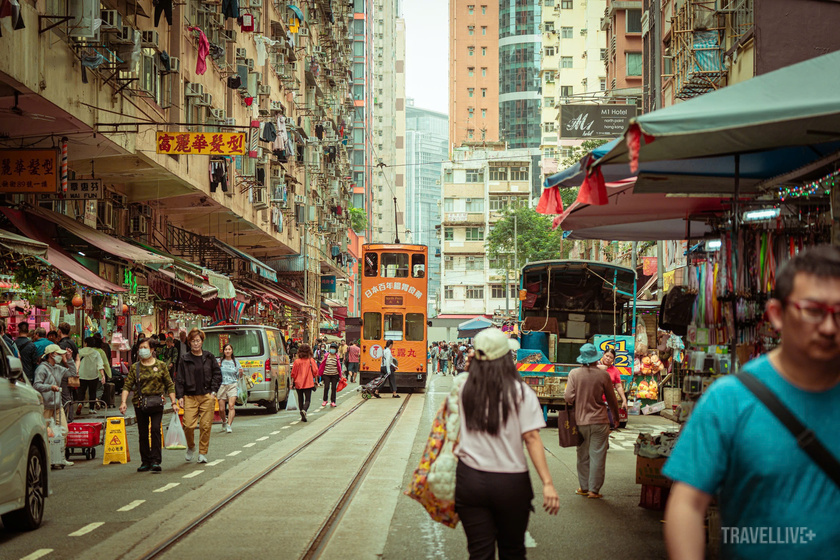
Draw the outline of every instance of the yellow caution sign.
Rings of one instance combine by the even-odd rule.
[[[109,417],[106,421],[106,432],[104,440],[105,448],[103,460],[103,464],[120,463],[126,463],[130,462],[129,452],[126,432],[125,421],[123,417]]]

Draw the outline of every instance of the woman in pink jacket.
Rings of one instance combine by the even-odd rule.
[[[293,384],[296,390],[301,419],[303,422],[307,422],[307,413],[310,403],[312,391],[315,386],[314,377],[317,375],[318,367],[315,361],[312,357],[312,351],[310,345],[306,344],[302,344],[298,349],[297,356],[292,368],[291,376]]]
[[[329,351],[320,366],[319,372],[322,376],[324,387],[324,393],[322,406],[326,406],[329,401],[331,407],[336,407],[336,396],[338,383],[342,374],[342,370],[340,361],[337,355],[337,345],[333,343],[330,346]]]

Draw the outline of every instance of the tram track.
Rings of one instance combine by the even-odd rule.
[[[245,482],[211,507],[200,514],[183,527],[168,536],[150,551],[139,557],[143,560],[149,560],[160,558],[176,545],[194,533],[218,513],[241,497],[283,466],[287,464],[358,410],[365,403],[363,399],[313,436]],[[310,541],[302,555],[302,559],[313,560],[318,558],[328,543],[331,535],[340,522],[344,513],[351,503],[354,496],[366,477],[374,461],[402,415],[411,396],[407,394],[401,405],[384,431],[366,457],[363,463],[339,500],[319,528],[314,538]]]

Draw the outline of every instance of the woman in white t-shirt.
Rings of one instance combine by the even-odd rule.
[[[553,485],[539,431],[545,424],[537,396],[522,380],[511,357],[509,339],[499,329],[487,329],[475,336],[474,355],[470,361],[468,378],[460,392],[459,405],[461,419],[460,438],[455,454],[459,457],[456,477],[455,506],[467,536],[470,559],[495,558],[497,546],[499,558],[511,559],[526,558],[525,535],[534,495],[524,453],[525,446],[543,484],[543,508],[553,516],[559,511],[559,497]]]

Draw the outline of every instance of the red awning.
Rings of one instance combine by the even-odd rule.
[[[278,285],[270,285],[266,283],[249,280],[246,283],[254,289],[263,292],[271,298],[278,299],[284,303],[298,309],[303,309],[309,307],[300,296],[283,288]]]
[[[49,224],[34,216],[27,214],[22,211],[9,208],[0,208],[0,209],[19,230],[27,237],[48,244],[50,248],[45,259],[50,264],[77,282],[86,286],[102,292],[111,293],[125,292],[125,289],[102,278],[76,261],[45,233],[50,230]]]
[[[430,319],[460,319],[458,320],[472,319],[478,317],[484,317],[491,320],[494,316],[485,314],[484,315],[466,314],[442,314]]]
[[[622,241],[632,241],[684,239],[686,234],[686,220],[691,219],[691,235],[701,237],[708,229],[701,216],[716,214],[724,209],[721,197],[672,197],[662,193],[634,193],[635,181],[622,181],[607,184],[608,201],[606,205],[590,205],[573,202],[559,218],[559,225],[563,230],[571,232],[569,237],[579,239],[606,239]]]

